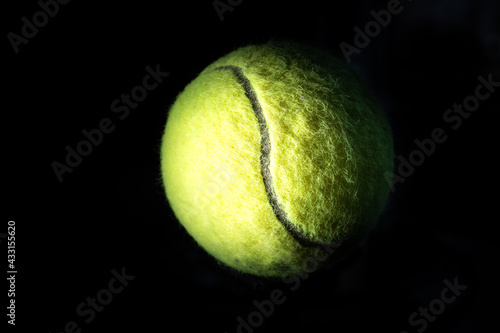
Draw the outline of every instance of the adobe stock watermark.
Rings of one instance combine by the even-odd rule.
[[[25,16],[21,17],[22,24],[19,34],[12,32],[7,33],[7,37],[13,49],[15,54],[18,54],[20,45],[26,44],[38,34],[39,30],[47,25],[50,19],[55,17],[59,13],[60,5],[67,5],[71,0],[39,0],[37,3],[41,10],[38,11],[33,14],[30,19]]]
[[[202,191],[202,195],[204,199],[211,200],[215,198],[218,194],[222,193],[226,190],[228,190],[225,185],[233,179],[233,175],[226,165],[217,165],[215,170],[210,176],[210,178],[207,183],[203,184]]]
[[[391,22],[393,16],[401,13],[404,9],[399,0],[389,0],[386,9],[379,10],[378,12],[371,10],[370,15],[375,19],[366,23],[363,30],[357,26],[353,29],[356,33],[353,39],[354,46],[345,42],[341,42],[339,46],[348,64],[353,60],[351,58],[353,54],[358,54],[371,43],[372,39],[377,37],[381,33],[382,29],[387,27]]]
[[[51,166],[59,182],[64,180],[63,176],[67,173],[71,173],[77,167],[82,163],[84,157],[88,156],[93,152],[94,148],[99,146],[103,142],[105,134],[110,134],[116,129],[115,122],[110,118],[106,117],[101,119],[96,127],[89,129],[83,129],[81,132],[83,137],[75,146],[65,145],[66,155],[63,162],[53,161]],[[169,74],[168,72],[162,72],[158,63],[154,69],[147,65],[145,69],[147,73],[142,80],[142,84],[136,86],[131,89],[130,94],[123,93],[111,103],[110,108],[112,113],[116,114],[118,120],[123,121],[130,115],[130,111],[138,107],[139,103],[143,101],[147,98],[149,92],[157,88]]]
[[[261,301],[255,300],[252,303],[255,310],[250,312],[244,316],[239,316],[235,319],[238,325],[236,329],[236,333],[253,333],[258,327],[262,326],[266,318],[269,318],[274,312],[277,306],[283,304],[287,299],[283,290],[278,288],[271,291],[268,298]],[[325,246],[321,248],[317,248],[315,256],[306,257],[302,262],[302,270],[297,274],[286,274],[289,276],[282,278],[282,282],[290,285],[289,288],[290,291],[295,291],[299,289],[302,281],[307,279],[311,273],[315,272],[319,267],[321,262],[326,261],[336,248],[337,248],[341,245],[335,242],[329,246]]]
[[[112,277],[109,281],[106,288],[101,289],[94,297],[88,297],[75,308],[76,313],[84,322],[69,321],[64,325],[63,329],[56,332],[65,333],[78,333],[82,332],[82,323],[89,324],[96,318],[96,315],[104,310],[106,306],[109,306],[113,299],[113,297],[119,294],[128,286],[130,281],[134,280],[135,276],[126,274],[124,266],[119,273],[115,268],[111,270]]]
[[[244,0],[213,0],[212,4],[221,22],[225,21],[224,20],[224,15],[227,11],[231,12],[235,9],[234,8],[241,4]]]
[[[421,166],[435,151],[437,145],[445,142],[448,137],[446,130],[440,127],[436,127],[431,131],[430,137],[420,140],[415,138],[414,142],[417,147],[406,158],[400,155],[396,157],[399,163],[396,169],[396,175],[392,172],[385,172],[385,176],[386,180],[390,186],[392,192],[394,192],[397,183],[402,183],[414,173],[417,167]],[[486,100],[495,92],[497,87],[500,87],[500,82],[494,81],[492,72],[486,78],[481,75],[477,77],[479,83],[475,88],[474,93],[464,98],[462,104],[454,103],[452,108],[445,110],[442,117],[445,124],[453,130],[459,129],[465,119],[468,119],[479,107],[481,102]]]
[[[448,305],[456,301],[456,300],[468,286],[459,284],[458,277],[455,277],[452,283],[447,278],[443,282],[446,287],[442,289],[439,297],[430,301],[427,307],[419,307],[418,311],[413,312],[408,319],[409,324],[419,333],[425,332],[429,324],[435,321],[437,317],[443,313]],[[407,331],[401,331],[401,333],[410,333]]]
[[[202,207],[204,202],[211,202],[219,196],[224,196],[224,200],[226,200],[225,195],[231,191],[231,187],[235,185],[230,183],[234,180],[234,172],[237,172],[231,165],[222,161],[220,161],[214,165],[212,170],[208,176],[205,182],[200,184],[200,190],[199,195],[193,197],[194,202],[192,207]],[[250,149],[248,144],[241,140],[237,140],[231,143],[233,152],[244,154]],[[194,210],[192,212],[194,215]]]

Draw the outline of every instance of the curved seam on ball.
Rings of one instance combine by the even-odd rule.
[[[322,247],[336,245],[336,241],[331,244],[312,241],[305,235],[299,231],[295,225],[288,220],[286,213],[279,203],[277,195],[274,187],[273,178],[270,169],[270,161],[271,145],[269,133],[266,120],[263,113],[263,110],[258,100],[254,89],[247,77],[243,74],[243,70],[236,66],[228,65],[215,68],[214,70],[229,70],[233,73],[244,90],[246,96],[250,102],[255,115],[258,121],[261,138],[261,153],[260,157],[261,167],[261,171],[267,196],[275,215],[285,228],[294,238],[301,245],[307,247]]]

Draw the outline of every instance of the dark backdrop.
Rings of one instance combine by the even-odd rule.
[[[16,221],[16,329],[20,331],[60,332],[73,320],[82,332],[163,331],[208,332],[237,332],[240,318],[259,327],[241,327],[240,332],[418,332],[484,332],[495,326],[499,305],[496,267],[498,263],[498,188],[497,173],[499,92],[491,93],[467,118],[444,121],[446,111],[475,93],[479,76],[500,82],[500,13],[497,1],[402,1],[388,26],[371,32],[370,42],[352,55],[350,64],[371,86],[387,112],[393,129],[397,157],[418,159],[416,140],[431,139],[433,129],[442,128],[448,139],[436,145],[435,151],[396,185],[377,227],[361,245],[335,266],[301,280],[300,286],[243,276],[220,267],[194,243],[177,222],[160,187],[158,149],[169,106],[181,90],[208,64],[239,46],[276,38],[308,43],[345,59],[339,44],[355,45],[356,26],[363,30],[374,18],[371,12],[387,9],[388,1],[300,2],[218,1],[231,7],[219,16],[212,0],[195,2],[167,1],[96,2],[70,1],[44,22],[42,14],[38,32],[18,45],[17,54],[8,33],[22,35],[23,17],[33,23],[33,15],[42,9],[35,0],[4,4],[4,100],[2,111],[4,134],[2,233],[6,233],[8,220]],[[74,149],[85,137],[82,131],[98,128],[103,119],[111,129],[85,158],[59,180],[53,169],[54,160],[64,164],[68,145]],[[170,74],[127,115],[112,111],[112,102],[141,84],[149,66]],[[114,271],[129,275],[130,282],[93,318],[75,311],[88,297],[105,296]],[[255,301],[266,303],[274,289],[282,291],[286,302],[274,306],[274,312],[260,324]],[[439,308],[444,280],[468,287],[443,309]],[[432,304],[439,314],[426,319],[420,313],[412,326],[408,317]],[[7,303],[6,290],[2,292],[4,310]]]

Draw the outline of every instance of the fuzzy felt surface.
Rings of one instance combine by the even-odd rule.
[[[266,44],[242,47],[212,63],[180,93],[170,110],[162,142],[161,157],[162,176],[167,198],[177,218],[199,245],[221,262],[239,271],[262,276],[281,276],[302,270],[306,258],[314,256],[319,247],[331,245],[345,247],[361,239],[374,224],[382,211],[389,189],[383,173],[392,170],[393,158],[392,135],[384,114],[369,92],[349,67],[341,61],[309,48],[287,43],[271,42]]]

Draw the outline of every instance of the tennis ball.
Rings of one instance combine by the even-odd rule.
[[[266,277],[276,277],[298,274],[310,263],[321,264],[328,252],[335,257],[357,244],[377,221],[388,195],[389,187],[383,173],[392,169],[393,161],[392,135],[385,115],[366,87],[351,69],[342,61],[309,47],[286,42],[269,42],[265,44],[241,47],[210,64],[179,94],[170,109],[161,145],[161,170],[166,196],[177,218],[197,243],[220,262],[241,272]]]

